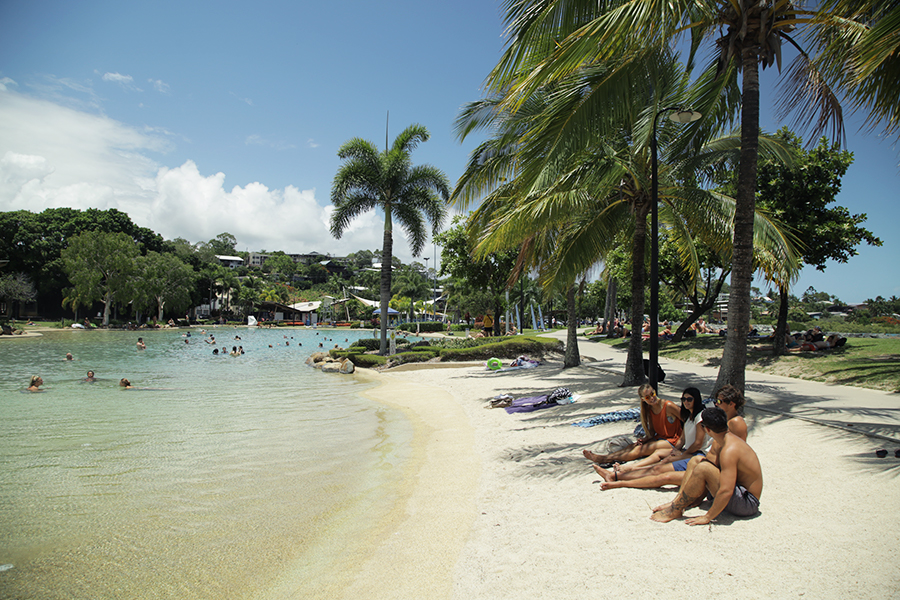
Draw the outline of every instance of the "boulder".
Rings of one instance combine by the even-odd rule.
[[[355,366],[353,362],[345,358],[340,364],[339,372],[343,374],[352,374],[355,370]]]

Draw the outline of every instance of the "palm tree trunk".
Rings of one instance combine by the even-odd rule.
[[[624,380],[621,386],[634,386],[642,384],[645,380],[643,367],[642,336],[645,278],[645,261],[647,226],[647,215],[649,211],[649,199],[644,199],[635,205],[635,228],[632,253],[632,275],[631,336],[628,348]]]
[[[782,355],[787,353],[786,344],[787,324],[788,310],[789,292],[786,286],[779,286],[779,310],[776,328],[774,333],[773,350],[773,355],[776,356]]]
[[[577,331],[577,326],[576,303],[575,298],[576,286],[574,283],[569,289],[567,293],[567,340],[565,348],[565,355],[563,368],[576,367],[580,365],[580,354],[578,346]]]
[[[753,274],[753,234],[758,152],[759,118],[759,88],[758,53],[756,47],[744,47],[743,54],[741,132],[741,152],[734,220],[733,265],[727,320],[727,336],[714,392],[727,384],[733,385],[743,393],[745,385],[746,352],[750,318],[750,290]]]
[[[614,321],[617,301],[617,281],[611,272],[608,279],[605,310],[604,313],[604,331],[607,337],[611,338],[614,335],[612,327]]]
[[[383,241],[381,275],[380,290],[380,349],[379,354],[385,357],[388,353],[387,336],[387,328],[389,317],[389,303],[391,295],[392,260],[392,226],[390,205],[386,203],[385,210],[385,220]]]

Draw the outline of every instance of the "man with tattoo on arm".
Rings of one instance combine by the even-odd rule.
[[[700,424],[714,440],[719,449],[717,465],[706,458],[694,457],[690,461],[678,494],[673,502],[655,508],[651,517],[654,521],[665,522],[681,517],[686,509],[699,504],[708,490],[714,497],[713,504],[705,515],[689,518],[685,521],[690,525],[708,524],[724,510],[736,516],[748,517],[757,514],[763,485],[761,467],[757,456],[747,443],[729,431],[727,414],[719,408],[708,408],[703,410]]]

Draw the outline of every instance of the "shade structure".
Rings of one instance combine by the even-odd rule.
[[[396,310],[392,308],[388,307],[388,315],[399,315],[400,313]],[[373,315],[379,315],[381,312],[380,308],[373,311]]]

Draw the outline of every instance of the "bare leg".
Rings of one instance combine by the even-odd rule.
[[[583,450],[583,454],[586,459],[599,464],[617,462],[625,462],[642,458],[648,456],[660,448],[667,448],[671,449],[671,445],[666,440],[656,440],[642,444],[633,444],[620,451],[604,455],[594,453],[588,450]]]
[[[672,449],[670,445],[668,448],[660,448],[655,451],[644,459],[622,466],[619,471],[621,473],[626,473],[638,469],[652,467],[665,458],[671,453]]]
[[[668,522],[682,516],[684,511],[702,500],[707,490],[718,490],[720,470],[708,461],[699,462],[694,466],[693,458],[684,476],[680,491],[672,503],[654,509],[651,519],[660,522]]]
[[[612,482],[616,481],[616,472],[605,469],[594,463],[593,467],[596,472],[603,478],[605,482]]]
[[[673,471],[663,474],[646,476],[629,480],[607,481],[601,483],[601,490],[621,488],[632,488],[649,489],[662,487],[668,485],[681,485],[685,472],[678,472]]]

